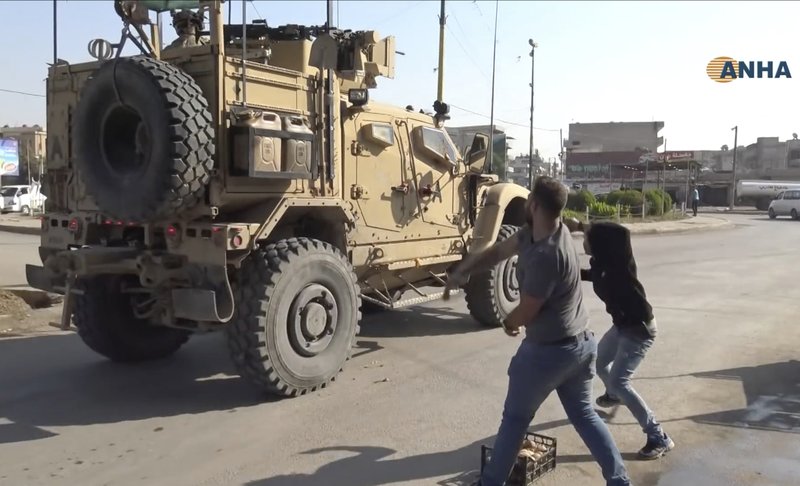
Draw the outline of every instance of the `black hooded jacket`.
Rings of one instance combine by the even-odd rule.
[[[652,307],[647,300],[644,288],[637,276],[637,269],[632,250],[629,230],[620,224],[603,222],[591,224],[587,236],[591,253],[590,268],[581,270],[582,280],[592,281],[595,293],[605,303],[607,312],[611,315],[614,324],[622,334],[643,339],[654,338],[656,331],[653,321]]]

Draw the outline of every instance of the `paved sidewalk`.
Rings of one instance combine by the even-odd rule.
[[[41,231],[41,220],[37,217],[32,217],[23,215],[11,214],[7,214],[3,215],[0,215],[0,231],[5,232],[22,234],[39,235]]]

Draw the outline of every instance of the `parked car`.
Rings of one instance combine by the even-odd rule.
[[[19,212],[26,214],[31,214],[31,210],[41,210],[43,203],[46,198],[39,190],[39,185],[13,185],[9,186],[4,186],[0,188],[0,213]]]
[[[780,216],[790,216],[791,218],[796,220],[800,218],[800,190],[789,190],[779,193],[771,202],[768,208],[768,212],[770,219],[774,219]]]

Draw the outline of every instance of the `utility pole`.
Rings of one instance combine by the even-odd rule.
[[[494,132],[494,118],[495,84],[496,64],[497,24],[499,9],[499,0],[496,0],[495,22],[494,27],[494,38],[493,49],[492,70],[491,103],[490,121],[489,150],[488,154],[489,158],[489,174],[493,173]]]
[[[440,29],[439,36],[439,47],[438,70],[437,101],[442,104],[443,101],[443,87],[444,55],[445,33],[446,20],[445,13],[445,0],[441,0],[439,20]]]
[[[534,39],[529,39],[529,44],[531,47],[530,58],[531,56],[531,74],[530,89],[531,93],[530,110],[530,126],[529,141],[530,145],[529,150],[529,165],[528,169],[529,189],[533,189],[534,171],[534,147],[533,134],[534,96],[534,50],[539,45],[532,40]]]
[[[560,141],[559,145],[560,149],[559,158],[559,171],[560,175],[559,179],[563,181],[564,178],[566,154],[564,152],[564,147],[563,130],[559,128],[559,135]]]
[[[738,125],[730,129],[735,132],[734,139],[734,147],[732,169],[732,185],[731,190],[729,196],[729,210],[734,210],[736,191],[736,169],[737,157],[738,131]]]

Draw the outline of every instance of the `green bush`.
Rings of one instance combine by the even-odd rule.
[[[617,213],[617,207],[609,204],[601,202],[595,202],[589,206],[589,213],[591,218],[605,219],[612,218],[616,217]]]
[[[657,215],[662,214],[663,210],[663,198],[659,191],[652,189],[645,191],[644,196],[647,203],[647,215]]]
[[[671,211],[672,207],[673,201],[670,195],[665,191],[661,189],[656,190],[661,194],[663,200],[664,208],[664,213]]]
[[[584,211],[592,204],[596,202],[593,194],[589,191],[585,189],[577,192],[570,192],[567,203],[566,208],[575,211]]]
[[[648,215],[662,215],[669,212],[672,206],[672,200],[668,193],[660,189],[652,189],[645,192],[645,196],[648,205],[647,209]]]
[[[600,194],[595,196],[596,202],[599,202],[608,203],[608,194]]]

